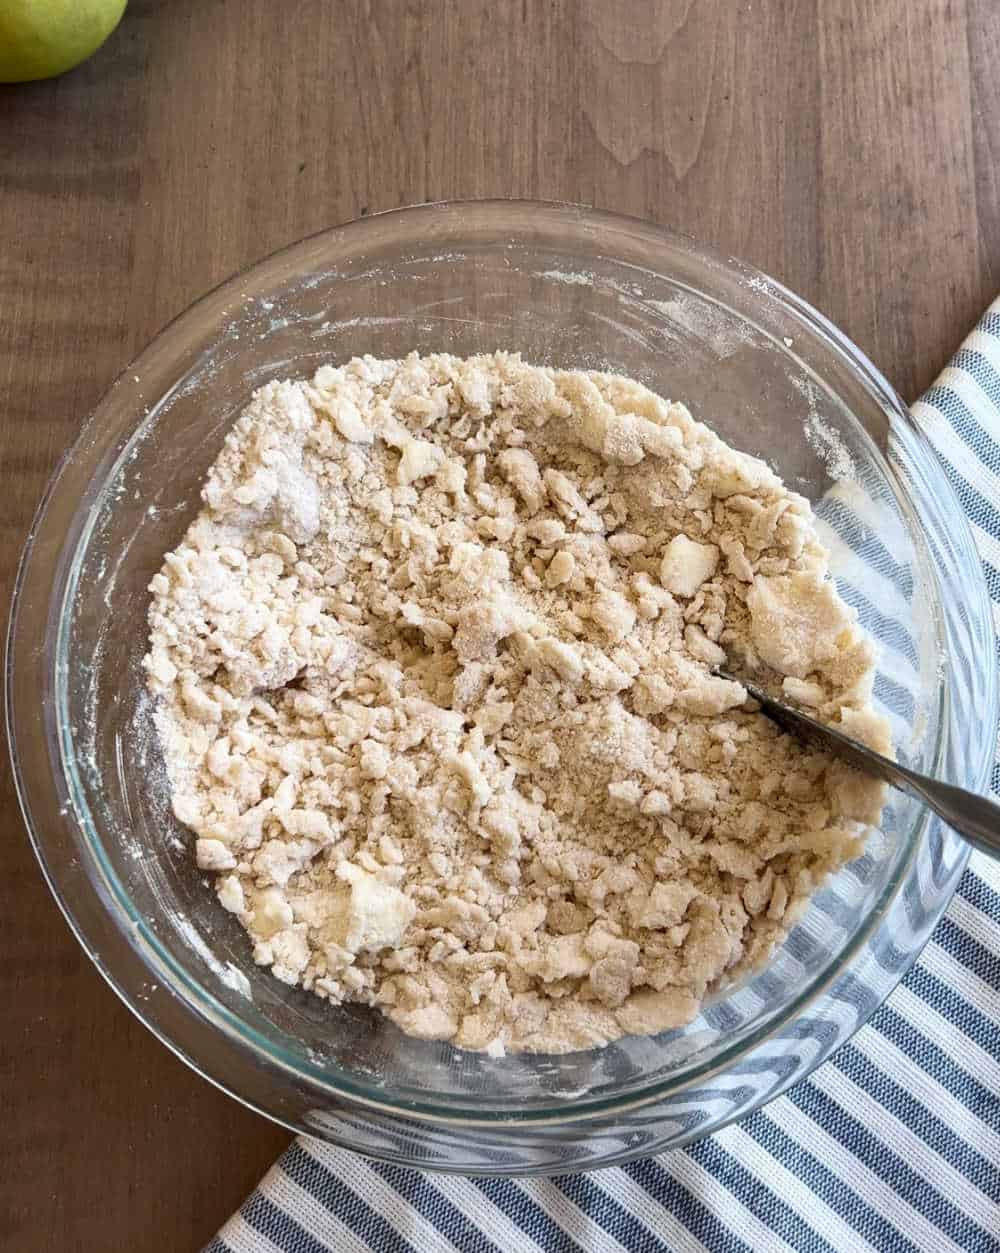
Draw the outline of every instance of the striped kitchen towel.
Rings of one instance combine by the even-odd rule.
[[[780,1253],[1000,1253],[1000,866],[976,853],[949,909],[914,968],[870,1021],[809,1078],[742,1121],[687,1148],[590,1174],[531,1180],[481,1179],[426,1174],[374,1161],[302,1136],[294,1142],[208,1247],[207,1253],[367,1253],[456,1253],[522,1253],[563,1250],[687,1253]],[[996,301],[913,413],[933,445],[972,524],[998,623],[1000,619],[1000,300]],[[992,783],[1000,792],[1000,766]]]

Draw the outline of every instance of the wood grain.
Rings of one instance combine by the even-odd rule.
[[[926,386],[1000,282],[999,26],[994,0],[669,0],[608,4],[601,0],[343,0],[132,0],[122,26],[92,61],[60,80],[0,90],[0,589],[11,589],[17,554],[48,473],[109,381],[165,321],[226,274],[307,233],[366,212],[442,197],[523,196],[581,201],[650,218],[706,239],[776,275],[841,324],[909,398]],[[6,1153],[0,1184],[0,1247],[19,1250],[195,1250],[208,1238],[287,1140],[285,1134],[223,1097],[182,1066],[125,1012],[79,951],[49,897],[27,846],[5,761],[0,770],[3,834],[0,906],[5,942],[0,974],[0,1110]]]

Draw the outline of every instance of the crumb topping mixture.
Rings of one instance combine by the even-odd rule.
[[[475,1050],[563,1052],[688,1023],[713,985],[763,962],[822,879],[861,851],[867,826],[879,820],[882,786],[780,733],[716,667],[744,670],[881,751],[891,750],[887,724],[871,709],[872,649],[831,582],[808,504],[761,462],[732,449],[685,410],[623,376],[535,367],[501,352],[465,360],[442,355],[321,367],[310,382],[274,382],[260,388],[228,437],[203,489],[203,510],[153,580],[147,671],[178,818],[194,831],[198,866],[214,874],[218,899],[251,933],[255,961],[327,999],[376,1005],[407,1033]]]

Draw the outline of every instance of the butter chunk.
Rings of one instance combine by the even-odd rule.
[[[627,1033],[639,1035],[649,1035],[684,1026],[696,1017],[699,1003],[689,991],[679,988],[669,988],[662,991],[644,989],[633,993],[615,1013],[618,1024]]]
[[[692,598],[701,586],[715,574],[719,559],[719,548],[714,544],[703,544],[690,540],[685,534],[677,534],[667,546],[660,565],[660,580],[663,586],[674,595],[686,599]]]
[[[347,890],[338,896],[341,907],[330,928],[330,937],[333,942],[352,953],[369,952],[398,947],[416,912],[414,902],[400,890],[351,864],[345,863],[338,868],[338,877],[347,882]]]
[[[746,601],[750,614],[750,638],[761,659],[782,674],[803,680],[813,671],[827,669],[836,658],[841,645],[851,642],[849,629],[853,624],[853,615],[837,594],[832,581],[821,579],[810,571],[770,577],[758,576],[748,591]]]

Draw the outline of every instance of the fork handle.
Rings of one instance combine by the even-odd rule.
[[[884,758],[886,778],[902,790],[923,801],[933,812],[977,849],[996,859],[1000,859],[1000,805],[988,798],[955,785],[926,776]]]

